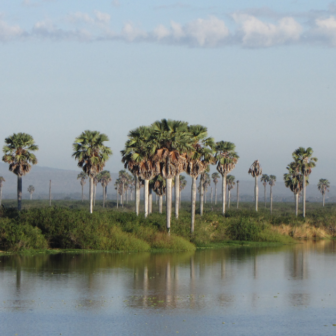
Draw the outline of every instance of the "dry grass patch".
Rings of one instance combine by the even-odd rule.
[[[312,225],[310,225],[306,223],[303,224],[298,226],[294,226],[283,224],[282,224],[278,226],[272,226],[272,230],[282,235],[286,235],[292,237],[296,239],[326,239],[331,237],[328,233],[325,228],[318,228]]]

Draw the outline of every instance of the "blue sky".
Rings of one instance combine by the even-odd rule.
[[[71,157],[73,139],[85,129],[97,130],[108,134],[114,154],[106,167],[115,173],[121,168],[120,153],[130,129],[151,123],[162,118],[172,118],[205,125],[216,141],[223,140],[234,142],[241,158],[233,174],[240,179],[248,179],[247,169],[255,159],[259,159],[265,173],[278,175],[280,180],[293,150],[300,146],[312,146],[319,162],[311,178],[314,184],[320,177],[336,182],[333,176],[334,158],[329,148],[335,143],[336,35],[336,4],[329,1],[180,1],[94,1],[34,0],[26,1],[0,0],[0,91],[1,135],[3,139],[14,132],[26,132],[33,135],[40,147],[38,155],[39,165],[76,170],[76,164]]]

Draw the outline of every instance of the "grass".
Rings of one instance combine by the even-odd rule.
[[[320,204],[307,203],[307,218],[295,217],[293,204],[279,203],[274,204],[273,216],[261,206],[258,213],[254,212],[252,203],[241,203],[239,210],[232,208],[228,210],[225,217],[221,215],[221,205],[205,204],[203,217],[196,215],[195,233],[190,236],[190,203],[182,203],[179,220],[172,218],[170,237],[166,232],[165,214],[157,214],[157,204],[153,205],[153,213],[146,220],[143,215],[137,217],[132,210],[135,204],[131,203],[117,209],[115,202],[107,202],[107,207],[103,208],[98,201],[93,214],[88,214],[88,202],[74,201],[53,201],[53,207],[48,207],[48,201],[23,201],[23,210],[19,214],[15,209],[16,201],[4,200],[5,208],[0,211],[0,250],[13,252],[32,251],[42,251],[49,249],[56,251],[67,251],[72,250],[93,251],[98,250],[118,252],[123,251],[135,252],[158,251],[192,251],[196,248],[216,248],[224,246],[263,246],[267,244],[286,244],[293,243],[294,239],[313,239],[334,237],[336,230],[336,205],[328,203],[324,209]]]

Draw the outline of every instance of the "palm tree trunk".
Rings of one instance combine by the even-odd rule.
[[[192,177],[191,197],[192,208],[191,211],[191,231],[192,235],[194,233],[195,221],[196,203],[196,177]]]
[[[148,211],[150,215],[152,212],[152,206],[153,202],[152,191],[152,187],[149,187],[149,197],[148,195],[149,200],[149,204],[148,208],[149,206],[149,211]]]
[[[265,209],[266,207],[266,183],[264,186],[264,199]]]
[[[123,208],[123,203],[124,189],[124,181],[122,184],[122,192],[121,201],[121,205]]]
[[[306,211],[306,178],[303,174],[303,195],[302,199],[303,205],[302,203],[303,207],[303,217],[305,217]]]
[[[200,183],[200,213],[201,217],[203,215],[203,211],[204,197],[204,187],[203,178],[203,174],[201,174]]]
[[[145,218],[149,217],[148,216],[148,194],[149,180],[146,179],[144,185],[144,206]]]
[[[128,188],[126,191],[126,202],[128,205],[129,199]]]
[[[0,208],[2,204],[2,185],[0,185]],[[0,181],[0,183],[1,183],[1,182]]]
[[[172,179],[170,178],[171,179],[166,179],[166,198],[166,225],[168,234],[170,234],[171,218],[172,200]]]
[[[84,199],[84,185],[82,185],[82,203]]]
[[[135,176],[135,207],[137,217],[139,215],[140,201],[140,189],[139,180],[138,176]]]
[[[323,192],[322,196],[323,206],[324,208],[325,202],[325,195]]]
[[[213,202],[213,189],[211,186],[211,205]]]
[[[258,211],[258,176],[255,176],[255,210]]]
[[[93,177],[90,177],[90,213],[93,213]]]
[[[158,198],[156,193],[155,195],[155,203],[157,206],[158,202]]]
[[[159,197],[159,213],[162,214],[162,207],[163,201],[163,197],[161,194]]]
[[[93,185],[94,191],[94,198],[93,203],[95,207],[96,197],[96,186],[97,188],[96,184]]]
[[[18,207],[18,211],[21,211],[22,194],[22,177],[18,175],[17,178],[18,178],[17,183],[17,193]]]
[[[231,190],[229,190],[228,193],[228,209],[230,209],[231,194]]]
[[[117,209],[119,205],[119,193],[117,190]]]
[[[270,212],[272,215],[273,205],[273,197],[272,188],[272,184],[270,187]]]
[[[179,214],[180,194],[179,189],[180,191],[180,178],[179,174],[175,176],[175,184],[174,188],[175,196],[175,218],[177,219],[179,218]]]
[[[49,206],[51,206],[51,181],[50,179],[49,190]]]
[[[207,190],[204,189],[204,204],[208,203],[207,202]]]
[[[298,202],[299,204],[298,196],[299,196],[297,192],[295,195],[295,213],[297,217],[298,215]]]
[[[104,185],[103,187],[103,209],[105,206],[105,195],[106,191]]]
[[[217,205],[217,182],[215,185],[215,205]]]
[[[237,210],[239,207],[239,180],[237,183]]]
[[[223,176],[222,174],[222,199],[223,203],[222,208],[222,214],[225,215],[226,209],[226,175],[227,175],[225,172]]]

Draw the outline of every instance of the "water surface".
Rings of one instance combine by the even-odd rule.
[[[44,255],[29,257],[18,256],[0,257],[0,335],[36,336],[55,335],[177,335],[336,335],[336,323],[336,242],[321,241],[274,248],[229,248],[184,253],[152,254],[148,253],[134,254],[110,254],[104,253]]]

